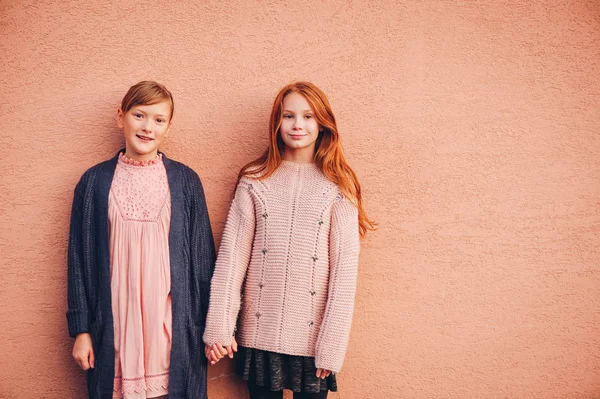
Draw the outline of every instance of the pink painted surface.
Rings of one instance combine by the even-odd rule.
[[[144,78],[164,82],[174,92],[176,108],[173,128],[164,152],[192,166],[203,177],[217,243],[221,235],[237,170],[264,149],[271,101],[281,86],[295,79],[311,80],[326,90],[337,116],[348,157],[362,179],[368,211],[382,227],[363,242],[354,324],[337,398],[600,398],[600,4],[596,1],[369,2],[365,1],[301,2],[153,2],[152,6],[127,0],[111,6],[100,2],[5,0],[0,5],[0,106],[3,143],[0,184],[0,398],[85,398],[84,377],[70,357],[72,340],[66,337],[65,309],[67,227],[74,184],[87,167],[114,154],[123,141],[115,125],[116,106],[129,86]],[[243,386],[233,374],[233,362],[223,362],[209,371],[210,398],[245,398]]]

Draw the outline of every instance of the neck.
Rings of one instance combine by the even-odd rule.
[[[314,162],[314,147],[310,147],[298,149],[294,149],[286,147],[282,156],[282,160],[298,163],[306,163],[306,164]]]
[[[128,158],[138,161],[149,161],[154,160],[157,156],[158,152],[159,151],[155,150],[147,154],[140,154],[134,151],[127,148],[126,147],[125,156]]]

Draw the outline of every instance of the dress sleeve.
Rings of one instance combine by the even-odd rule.
[[[354,204],[346,199],[342,199],[333,204],[329,240],[329,264],[330,268],[328,292],[328,296],[324,316],[317,340],[315,361],[316,367],[335,372],[339,372],[342,366],[348,343],[353,313],[358,269],[358,262],[360,246],[359,239],[358,212]]]
[[[217,258],[215,271],[211,283],[209,307],[205,332],[203,338],[204,342],[209,345],[216,343],[226,346],[231,344],[241,302],[241,290],[251,256],[254,236],[255,222],[254,202],[246,181],[241,181],[236,190],[235,196],[229,211]]]

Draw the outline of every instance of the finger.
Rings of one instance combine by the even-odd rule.
[[[84,370],[88,370],[90,367],[88,360],[89,359],[84,358],[82,359],[81,360],[81,368]]]
[[[218,342],[217,347],[218,349],[223,356],[226,356],[227,354],[227,349],[226,349],[219,343]]]
[[[216,354],[218,359],[221,359],[224,355],[221,350],[222,348],[223,347],[219,344],[214,344],[212,348],[212,349],[215,353]]]
[[[233,353],[232,346],[228,346],[226,347],[228,355],[230,359],[233,359]]]
[[[214,359],[217,360],[219,357],[218,351],[216,347],[216,344],[213,344],[211,347],[211,352],[210,352]]]
[[[206,357],[210,359],[212,350],[210,345],[209,347],[208,344],[205,348],[205,351]]]
[[[95,364],[95,361],[94,352],[92,348],[90,348],[89,355],[89,363],[91,368],[93,369]]]
[[[215,350],[211,350],[210,355],[212,362],[212,364],[216,364],[220,359],[218,356],[217,352]]]
[[[213,344],[211,347],[211,352],[212,356],[216,356],[217,352],[218,352],[216,344]]]
[[[331,371],[327,370],[325,376],[325,378],[329,377],[331,373]]]
[[[232,343],[232,348],[234,352],[237,352],[238,350],[238,346],[237,342],[234,336]]]
[[[318,368],[316,372],[317,379],[318,378],[322,377],[321,376],[322,370],[321,368]]]

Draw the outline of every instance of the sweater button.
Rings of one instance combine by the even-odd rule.
[[[317,223],[320,225],[323,225],[324,221],[321,219],[319,220],[318,221]]]
[[[253,190],[253,185],[252,184],[248,184],[248,190],[251,191]]]
[[[260,318],[261,317],[261,313],[257,312],[256,315],[257,318]]]
[[[266,219],[268,217],[268,213],[266,212],[262,214],[262,217]]]
[[[313,326],[314,322],[313,324],[313,321],[309,321],[308,324],[308,326]]]
[[[319,259],[315,256],[312,257],[313,262],[315,262]]]
[[[269,251],[265,248],[265,249],[262,250],[262,253],[265,254]]]
[[[264,286],[264,285],[262,282],[257,285],[262,289]]]
[[[316,293],[316,291],[312,290],[310,292],[311,296],[314,296]]]

